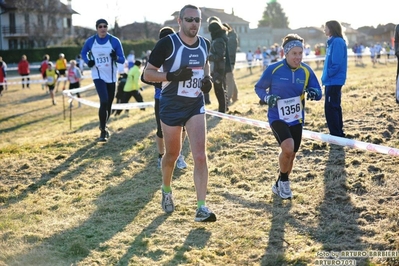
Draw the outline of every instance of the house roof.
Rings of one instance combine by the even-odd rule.
[[[396,25],[392,23],[389,23],[385,25],[378,25],[377,28],[372,27],[368,26],[361,27],[357,30],[360,32],[370,35],[382,35],[386,33],[390,34],[388,33],[394,32]]]
[[[32,10],[40,12],[50,12],[55,13],[53,12],[68,14],[80,14],[64,4],[59,0],[0,0],[0,6],[7,11],[18,10],[27,11]]]
[[[202,18],[202,23],[206,22],[209,17],[214,16],[219,17],[222,22],[227,22],[231,25],[238,24],[249,24],[249,21],[247,21],[239,17],[234,15],[233,9],[231,14],[225,13],[224,9],[209,8],[205,7],[200,7]],[[174,17],[174,19],[166,21],[165,20],[165,25],[173,24],[177,23],[176,20],[177,19],[179,15],[179,11],[176,11],[172,14],[170,15]]]
[[[159,30],[163,27],[159,24],[151,22],[140,23],[136,22],[135,22],[124,26],[120,26],[119,32],[119,36],[118,37],[122,40],[137,40],[151,38],[155,40],[158,40]]]

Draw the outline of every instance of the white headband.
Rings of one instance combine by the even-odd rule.
[[[301,41],[297,40],[292,40],[294,41],[291,41],[287,43],[283,46],[284,52],[284,54],[288,54],[288,53],[292,48],[297,47],[301,47],[303,50],[303,43]]]

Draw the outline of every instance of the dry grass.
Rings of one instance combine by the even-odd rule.
[[[50,98],[37,84],[29,90],[21,90],[19,86],[10,86],[0,99],[0,170],[0,265],[313,265],[323,252],[384,250],[399,251],[398,227],[399,179],[397,157],[328,144],[318,141],[304,139],[291,175],[292,187],[295,197],[292,201],[283,201],[272,194],[271,186],[276,177],[279,148],[270,131],[228,120],[207,116],[208,128],[208,148],[210,180],[207,202],[218,218],[218,222],[207,224],[193,222],[196,201],[192,178],[192,161],[187,141],[183,149],[189,165],[188,170],[175,170],[173,187],[177,208],[172,215],[165,215],[160,207],[160,193],[161,175],[156,166],[155,125],[153,110],[147,107],[146,111],[130,110],[130,117],[112,118],[110,125],[113,134],[107,144],[98,144],[95,139],[99,136],[97,110],[87,106],[73,109],[73,123],[69,124],[69,112],[63,113],[61,93],[57,96],[59,105],[52,107]],[[399,107],[394,100],[394,80],[397,64],[357,67],[352,63],[349,68],[348,82],[344,89],[343,101],[345,130],[357,140],[399,148]],[[266,108],[259,106],[253,87],[262,72],[257,68],[252,76],[244,69],[235,72],[239,88],[239,99],[230,110],[238,116],[264,120]],[[307,103],[306,130],[327,133],[322,101]],[[357,265],[399,265],[398,258],[357,257]],[[94,89],[81,94],[85,98],[98,101]],[[153,101],[153,88],[143,91],[145,101]],[[216,110],[216,99],[212,93],[212,104],[208,109]]]

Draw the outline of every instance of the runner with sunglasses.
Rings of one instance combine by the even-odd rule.
[[[117,75],[118,72],[116,63],[124,64],[125,58],[122,45],[118,38],[108,33],[108,22],[104,19],[98,19],[96,23],[97,34],[90,37],[86,40],[81,52],[82,58],[91,70],[91,75],[97,91],[100,100],[99,117],[101,131],[99,141],[102,142],[106,142],[109,137],[109,132],[106,125],[111,114],[112,104],[115,94]]]
[[[162,90],[160,98],[160,117],[165,147],[165,153],[162,160],[162,199],[161,203],[163,210],[167,213],[172,213],[175,209],[171,186],[173,171],[182,146],[182,130],[185,125],[194,162],[194,182],[197,199],[197,209],[194,221],[200,222],[216,222],[216,216],[206,205],[205,201],[207,192],[208,174],[206,147],[206,125],[203,93],[209,92],[212,87],[209,64],[207,58],[210,47],[210,41],[198,35],[201,24],[201,12],[198,7],[191,5],[186,5],[180,11],[178,19],[179,31],[169,35],[159,40],[150,54],[149,60],[144,72],[144,79],[151,82],[162,82]]]

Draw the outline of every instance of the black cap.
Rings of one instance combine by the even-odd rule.
[[[169,27],[165,26],[167,27],[164,27],[160,30],[159,35],[159,39],[160,39],[170,34],[173,34],[175,32],[173,28]]]
[[[98,25],[103,23],[104,24],[108,25],[108,22],[104,19],[100,19],[96,21],[96,27],[97,29]]]
[[[222,23],[219,17],[215,16],[212,16],[208,18],[207,21],[209,23],[211,23],[213,21],[218,21],[221,25]]]
[[[225,31],[227,30],[225,26],[222,25],[219,21],[215,20],[211,22],[208,27],[209,32],[214,33],[215,33],[222,30]]]
[[[227,30],[231,30],[232,29],[230,25],[227,23],[225,23],[221,24],[227,28]]]

